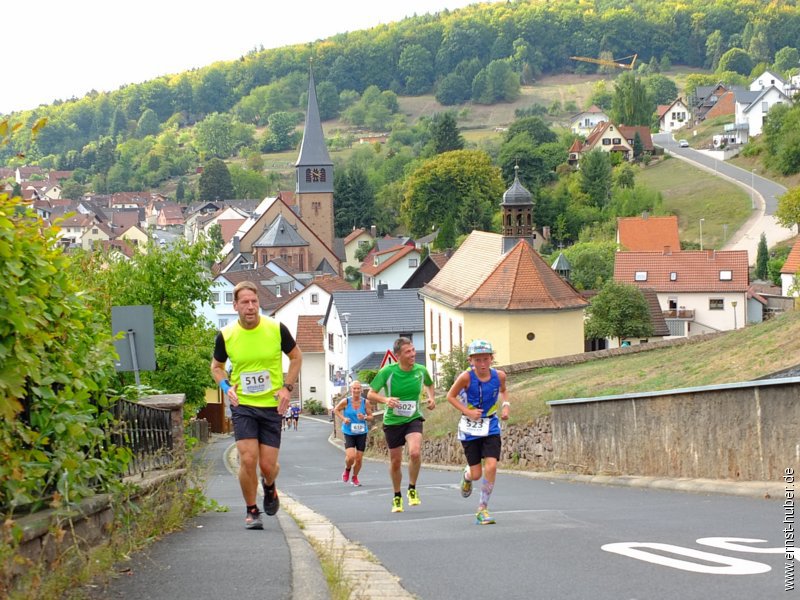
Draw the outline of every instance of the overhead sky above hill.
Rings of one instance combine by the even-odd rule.
[[[7,69],[0,96],[0,114],[85,95],[90,90],[111,91],[125,84],[141,82],[162,75],[184,71],[220,60],[231,60],[259,47],[270,48],[307,42],[403,19],[407,16],[463,7],[477,0],[344,0],[337,2],[330,0],[232,0],[211,4],[185,0],[143,0],[124,4],[98,0],[31,0],[23,13],[10,18],[13,31],[5,47],[14,57],[6,56]]]

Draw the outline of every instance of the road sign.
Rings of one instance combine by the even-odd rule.
[[[379,369],[389,364],[397,363],[397,359],[391,350],[387,350],[380,364]]]

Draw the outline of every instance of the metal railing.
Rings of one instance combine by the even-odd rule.
[[[120,400],[112,407],[117,423],[111,437],[113,443],[121,447],[129,448],[133,455],[128,467],[127,475],[141,474],[147,471],[166,468],[174,463],[174,444],[170,410],[145,406],[124,400]]]
[[[695,317],[695,309],[670,309],[662,311],[665,319],[669,319],[672,318],[693,320]]]

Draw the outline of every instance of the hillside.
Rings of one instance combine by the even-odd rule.
[[[689,345],[600,360],[563,368],[545,368],[509,377],[510,400],[514,404],[510,423],[524,423],[550,411],[545,402],[553,400],[621,394],[630,392],[663,390],[753,380],[800,364],[800,311],[794,311],[762,323]],[[426,417],[426,435],[441,435],[453,429],[456,418],[455,411],[443,405],[444,410],[432,411]],[[443,401],[443,392],[438,395],[440,405]]]

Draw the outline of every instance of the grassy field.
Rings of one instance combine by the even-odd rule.
[[[664,199],[664,206],[669,212],[678,215],[680,236],[681,241],[700,243],[700,219],[704,218],[703,229],[703,248],[721,248],[729,236],[745,222],[751,213],[751,200],[749,195],[741,188],[725,180],[715,177],[680,160],[672,158],[667,158],[649,166],[638,170],[636,176],[637,183],[661,192]]]
[[[719,337],[680,347],[660,349],[633,355],[602,359],[570,367],[541,369],[509,377],[509,390],[513,408],[510,423],[524,424],[550,411],[546,401],[621,394],[639,391],[654,391],[752,380],[797,365],[800,354],[800,312],[796,311],[782,315],[764,323],[733,331]],[[437,410],[426,413],[425,437],[438,437],[454,430],[458,414],[444,399],[444,390],[437,393]]]

